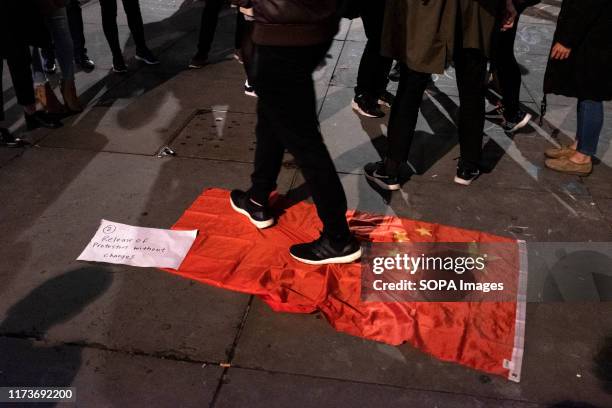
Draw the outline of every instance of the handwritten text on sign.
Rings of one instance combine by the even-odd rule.
[[[198,230],[180,231],[132,226],[105,220],[101,220],[100,226],[93,238],[77,260],[101,262],[146,267],[154,267],[178,269],[194,241]]]

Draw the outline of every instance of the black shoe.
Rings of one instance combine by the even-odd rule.
[[[385,116],[384,112],[381,110],[377,100],[377,98],[371,98],[364,94],[356,96],[353,100],[351,105],[354,110],[363,116],[373,118],[381,118]]]
[[[247,217],[253,225],[260,229],[268,228],[274,224],[274,218],[270,213],[270,211],[267,206],[261,205],[255,202],[249,197],[247,193],[240,190],[233,190],[230,194],[230,202],[233,209],[237,212]]]
[[[390,108],[392,105],[395,99],[395,95],[394,95],[388,91],[384,91],[378,98],[378,103],[385,106]]]
[[[489,111],[485,113],[485,118],[490,119],[502,119],[503,117],[504,110],[503,106],[500,105]]]
[[[390,72],[388,76],[389,80],[394,82],[398,82],[400,78],[400,63],[398,62],[396,62]]]
[[[519,110],[515,116],[509,118],[504,115],[504,120],[501,125],[504,130],[509,133],[512,133],[526,126],[532,117],[533,116],[529,113]]]
[[[290,249],[290,255],[295,259],[303,263],[314,265],[351,263],[359,259],[362,253],[359,242],[352,236],[347,240],[343,240],[343,242],[334,242],[323,233],[318,240],[308,243],[293,245]]]
[[[381,160],[381,162],[369,163],[364,166],[364,172],[367,179],[370,180],[383,189],[391,191],[400,190],[400,185],[397,177],[391,176],[386,175],[384,168],[384,164]]]
[[[135,58],[136,60],[141,61],[148,65],[156,65],[160,64],[160,62],[158,58],[147,48],[144,49],[136,51]]]
[[[40,111],[36,111],[35,113],[31,114],[24,113],[26,124],[28,130],[33,130],[39,128],[45,128],[54,129],[59,128],[63,126],[61,122],[44,112]]]
[[[459,163],[456,175],[454,179],[454,182],[461,185],[468,186],[476,179],[480,176],[480,171],[477,167],[462,165],[464,164]]]
[[[113,72],[118,73],[127,73],[128,71],[127,65],[125,63],[124,57],[120,55],[120,56],[113,57],[113,64],[112,68]]]
[[[244,91],[245,95],[253,97],[257,97],[254,87],[249,84],[248,79],[245,82],[244,87]]]
[[[13,136],[6,128],[0,128],[0,146],[11,148],[16,148],[24,146],[25,142],[22,140]]]
[[[93,60],[85,53],[82,53],[81,55],[75,58],[75,63],[80,66],[83,71],[90,72],[94,70],[95,68],[95,64]]]
[[[207,65],[208,61],[208,55],[202,54],[199,52],[192,57],[188,66],[189,68],[194,69],[199,69]]]
[[[57,68],[54,60],[52,59],[48,59],[44,61],[43,70],[45,73],[49,74],[53,74],[56,72]]]

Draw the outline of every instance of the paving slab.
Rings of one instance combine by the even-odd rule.
[[[254,161],[254,151],[256,146],[255,135],[256,115],[251,113],[239,113],[219,111],[200,111],[195,114],[185,127],[172,142],[172,146],[181,157],[190,157],[249,162]]]
[[[468,407],[505,407],[534,408],[538,405],[515,401],[483,398],[453,393],[433,392],[424,390],[394,387],[355,382],[255,370],[231,368],[226,375],[215,405],[220,408],[227,407],[247,406],[255,408],[260,407],[279,407],[298,406],[302,408],[344,407],[415,406],[426,408],[445,407],[451,408]]]
[[[606,347],[605,337],[612,327],[609,316],[611,303],[529,305],[525,363],[521,384],[517,384],[496,376],[488,376],[455,364],[441,362],[422,353],[407,345],[395,347],[336,333],[319,314],[301,315],[273,313],[265,304],[256,299],[249,315],[236,352],[235,365],[244,368],[378,384],[392,385],[407,388],[483,397],[550,404],[562,401],[583,401],[600,406],[609,405],[610,397],[605,388],[607,379],[597,377],[598,364],[592,365],[593,357],[602,353],[602,347]]]
[[[199,363],[192,363],[133,355],[77,346],[67,346],[26,339],[0,337],[0,348],[4,351],[0,358],[0,386],[70,386],[76,388],[76,406],[120,406],[193,407],[207,406],[212,401],[222,370],[219,366],[203,366]],[[75,403],[60,403],[53,406],[64,407],[73,407]]]
[[[9,245],[0,249],[1,256],[13,261],[0,268],[0,320],[6,319],[12,309],[29,299],[32,308],[20,309],[19,318],[4,326],[4,334],[32,333],[56,341],[103,345],[110,348],[187,357],[203,361],[225,361],[248,301],[248,296],[193,283],[154,269],[142,269],[123,266],[112,267],[80,263],[74,261],[90,239],[102,218],[134,225],[166,228],[172,225],[203,189],[209,187],[244,188],[248,186],[252,165],[227,162],[148,157],[102,153],[97,154],[65,149],[31,149],[2,169],[0,188],[5,198],[0,218]],[[280,190],[287,189],[293,177],[293,170],[284,172],[279,180]],[[60,321],[48,329],[49,319],[36,312],[48,309]],[[91,296],[80,297],[83,287],[90,287]],[[15,185],[23,186],[17,195],[11,188]],[[61,293],[71,293],[75,298],[66,296]]]

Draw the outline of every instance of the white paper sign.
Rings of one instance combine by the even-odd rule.
[[[153,267],[178,269],[192,245],[197,235],[197,230],[180,231],[132,226],[101,219],[100,227],[88,245],[77,259],[78,260],[122,264],[143,267]]]

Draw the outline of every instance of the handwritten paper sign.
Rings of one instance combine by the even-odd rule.
[[[178,269],[197,236],[197,230],[179,231],[131,226],[106,220],[101,220],[100,226],[93,238],[76,260],[123,264],[142,267],[153,267]]]

